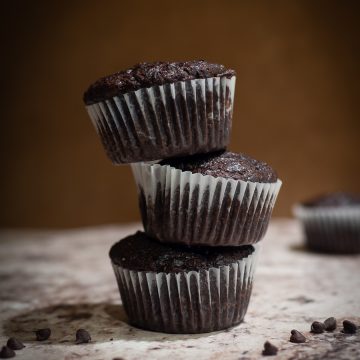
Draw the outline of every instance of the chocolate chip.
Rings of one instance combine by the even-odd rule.
[[[51,334],[51,329],[49,328],[43,328],[45,329],[40,329],[35,331],[36,339],[38,341],[43,341],[48,340]]]
[[[13,337],[10,337],[7,342],[7,345],[10,349],[15,350],[19,350],[24,348],[25,347],[23,343],[17,339]]]
[[[76,344],[90,343],[89,342],[91,341],[91,337],[89,333],[84,329],[78,329],[76,332]]]
[[[331,317],[327,319],[324,322],[325,330],[328,331],[332,331],[336,329],[337,325],[336,319],[333,317]]]
[[[314,321],[311,326],[311,332],[317,334],[323,333],[325,329],[325,325],[323,323],[316,321]]]
[[[348,320],[344,320],[343,323],[343,328],[342,332],[348,334],[353,334],[357,332],[357,326],[352,322]]]
[[[3,359],[12,358],[16,356],[16,355],[13,349],[12,349],[7,346],[3,346],[1,351],[0,352],[0,358]]]
[[[268,341],[267,340],[264,344],[264,350],[262,351],[262,355],[265,356],[273,356],[277,354],[278,350],[279,349]]]
[[[306,340],[305,336],[298,331],[296,330],[292,330],[291,333],[290,342],[297,343],[305,343],[306,341]]]

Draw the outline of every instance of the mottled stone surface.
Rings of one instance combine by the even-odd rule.
[[[342,320],[346,318],[360,325],[360,256],[333,256],[308,253],[301,246],[301,236],[298,225],[293,221],[274,220],[263,243],[255,279],[253,294],[244,324],[222,332],[197,335],[170,335],[139,330],[128,325],[120,301],[108,255],[109,248],[118,239],[139,229],[141,225],[115,226],[64,231],[1,231],[0,239],[0,345],[5,344],[8,336],[14,336],[25,342],[26,348],[17,352],[18,359],[113,359],[119,357],[127,360],[144,359],[205,359],[260,359],[264,342],[268,340],[279,348],[277,359],[360,359],[360,334],[346,335],[340,332]],[[332,333],[310,334],[311,323],[316,320],[323,321],[330,316],[338,318],[338,329]],[[90,332],[92,339],[90,344],[75,345],[75,333],[77,328],[84,328]],[[35,341],[34,329],[49,327],[53,330],[50,339],[40,343]],[[301,331],[307,338],[306,344],[293,344],[288,341],[292,328]]]

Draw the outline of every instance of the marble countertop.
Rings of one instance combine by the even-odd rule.
[[[17,359],[57,360],[62,359],[110,359],[121,358],[125,360],[146,359],[194,359],[199,360],[224,359],[260,359],[264,342],[268,340],[280,348],[276,359],[360,359],[360,329],[356,335],[341,334],[339,325],[335,332],[316,335],[309,333],[311,322],[333,316],[340,322],[345,318],[360,324],[360,256],[332,256],[312,254],[303,249],[299,225],[294,220],[273,220],[262,245],[251,302],[244,323],[225,331],[198,335],[172,335],[143,331],[127,325],[108,255],[108,251],[112,243],[140,228],[139,224],[100,227],[61,231],[22,231],[12,230],[0,232],[0,344],[4,345],[9,336],[17,337],[25,342],[26,348],[17,352]],[[93,340],[90,344],[74,345],[75,330],[84,327],[90,332]],[[34,329],[51,327],[52,337],[43,343],[34,341]],[[288,341],[292,328],[303,332],[307,339],[306,344],[293,344]]]

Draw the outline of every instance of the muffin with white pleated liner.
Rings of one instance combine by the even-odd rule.
[[[246,155],[221,151],[211,153],[179,158],[168,159],[155,164],[147,163],[132,164],[133,173],[137,184],[141,214],[146,233],[162,242],[178,243],[187,245],[222,246],[237,246],[256,243],[262,239],[267,229],[275,202],[282,183],[278,178],[276,173],[268,164],[256,160]]]
[[[294,206],[293,210],[294,214],[301,222],[305,238],[306,244],[309,249],[317,252],[339,254],[356,254],[360,253],[360,195],[339,192],[320,196],[313,199]]]
[[[232,118],[235,83],[235,71],[218,64],[212,64],[205,61],[190,61],[186,62],[168,62],[142,63],[131,68],[100,79],[91,85],[84,94],[84,101],[89,115],[100,137],[107,154],[113,163],[118,164],[156,160],[170,157],[193,154],[224,149],[229,143]]]
[[[216,248],[182,246],[178,245],[164,244],[152,239],[142,232],[138,232],[114,244],[110,251],[110,256],[120,292],[124,308],[128,316],[130,324],[143,329],[169,333],[199,333],[216,331],[239,324],[243,319],[247,310],[251,294],[258,247],[251,246]]]

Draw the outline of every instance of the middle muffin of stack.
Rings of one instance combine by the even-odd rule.
[[[266,231],[281,183],[272,167],[246,155],[227,152],[226,148],[229,142],[233,108],[235,72],[221,65],[198,61],[180,63],[145,63],[101,79],[90,86],[84,96],[87,109],[109,157],[114,164],[131,163],[138,190],[141,214],[145,232],[139,232],[120,241],[111,248],[110,255],[123,303],[131,324],[149,330],[173,333],[195,333],[215,331],[236,325],[243,320],[249,303],[258,248],[255,244],[262,239]]]

